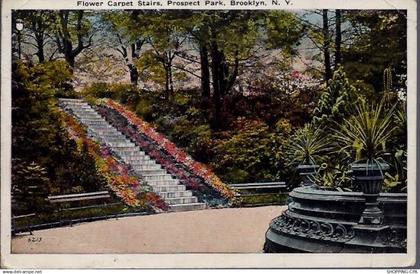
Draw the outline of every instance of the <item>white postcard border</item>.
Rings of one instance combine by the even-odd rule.
[[[357,9],[407,9],[407,29],[408,93],[407,105],[408,125],[408,199],[407,222],[408,231],[407,236],[407,254],[241,254],[237,253],[221,254],[90,254],[11,254],[11,205],[10,188],[11,164],[11,18],[11,9],[82,9],[75,4],[76,0],[64,0],[59,2],[52,0],[5,0],[2,4],[1,101],[1,234],[1,267],[12,268],[161,268],[260,268],[296,267],[303,268],[328,267],[397,267],[409,266],[415,264],[416,246],[416,189],[417,175],[416,171],[417,93],[416,79],[417,57],[417,48],[416,29],[417,25],[416,0],[355,0],[351,1],[329,0],[290,0],[291,5],[274,6],[268,5],[262,9],[320,9],[324,8]],[[193,7],[190,9],[213,9],[210,7]],[[232,9],[245,9],[242,7],[232,7]]]

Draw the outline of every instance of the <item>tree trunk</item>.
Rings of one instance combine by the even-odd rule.
[[[226,94],[227,92],[226,89],[227,85],[227,81],[229,74],[229,69],[227,65],[224,53],[220,51],[218,51],[220,64],[219,65],[219,77],[220,85],[219,83],[220,90],[220,94],[223,99]]]
[[[166,65],[164,66],[165,70],[165,95],[167,100],[171,99],[170,98],[170,94],[169,81],[169,71]]]
[[[168,64],[169,80],[169,92],[170,98],[172,98],[174,94],[173,80],[172,69],[172,63],[170,63]]]
[[[84,33],[82,21],[84,15],[84,11],[82,10],[75,11],[77,18],[75,23],[76,27],[75,29],[75,33],[77,37],[77,46],[73,48],[72,38],[69,27],[70,14],[70,10],[60,10],[58,14],[60,19],[60,26],[57,32],[56,39],[57,37],[57,45],[60,53],[64,54],[65,59],[72,69],[75,65],[75,60],[76,56],[80,54],[83,50],[91,46],[92,42],[92,35],[90,36],[87,44],[84,44],[83,39]]]
[[[335,13],[336,13],[335,19],[336,23],[336,27],[335,46],[335,69],[337,69],[339,65],[340,65],[342,61],[341,48],[342,35],[341,30],[341,10],[337,9]]]
[[[44,36],[44,31],[45,25],[44,27],[42,15],[36,17],[32,17],[32,31],[34,32],[34,36],[35,38],[37,51],[36,54],[38,58],[40,63],[44,63],[45,61],[44,48]]]
[[[331,63],[330,56],[330,41],[329,32],[328,15],[328,11],[327,9],[323,9],[323,36],[324,40],[323,51],[324,56],[325,76],[325,80],[328,86],[328,82],[332,77]]]
[[[38,58],[40,63],[44,63],[45,62],[44,47],[44,39],[42,37],[38,37],[37,35],[36,39],[37,47],[37,52],[36,54]]]
[[[206,105],[210,97],[210,76],[209,65],[208,54],[208,50],[206,45],[202,45],[200,48],[200,55],[201,75],[201,79],[202,99],[203,103]]]
[[[221,82],[220,75],[220,59],[219,61],[220,56],[217,44],[214,38],[211,44],[211,57],[212,61],[211,66],[213,82],[213,98],[214,112],[213,116],[212,125],[211,123],[213,129],[217,129],[220,128],[221,117],[221,105],[220,82]]]
[[[138,71],[135,65],[131,64],[129,64],[127,65],[129,69],[131,85],[132,84],[135,88],[138,84],[138,80],[139,76]]]
[[[69,65],[71,69],[72,72],[75,66],[75,56],[74,56],[71,54],[66,54],[65,57],[65,59]]]

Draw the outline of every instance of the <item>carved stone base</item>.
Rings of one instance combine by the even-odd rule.
[[[373,210],[373,215],[368,214],[368,223],[359,224],[362,213],[366,208],[365,204],[366,198],[362,192],[347,192],[329,191],[308,187],[300,187],[294,189],[289,195],[288,209],[271,222],[267,231],[264,252],[269,253],[290,253],[295,252],[326,253],[405,253],[407,244],[406,227],[406,215],[407,203],[406,194],[386,193],[381,193],[375,203],[370,208],[377,207],[383,209],[380,217],[377,210]],[[383,221],[383,225],[374,225],[379,216],[379,222]]]
[[[383,212],[379,209],[378,205],[378,201],[373,203],[366,203],[366,207],[362,214],[362,215],[359,221],[360,224],[365,224],[378,225],[382,224],[383,220]]]
[[[344,251],[349,252],[356,251],[364,248],[367,252],[378,253],[383,253],[387,252],[391,248],[387,242],[387,239],[390,232],[390,227],[381,225],[380,226],[368,225],[364,225],[363,224],[359,225],[353,226],[354,233],[354,237],[350,241],[346,242]]]

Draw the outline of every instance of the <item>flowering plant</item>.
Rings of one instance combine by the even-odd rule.
[[[116,111],[126,118],[128,122],[155,142],[163,149],[173,157],[175,158],[177,162],[186,166],[194,174],[202,178],[205,182],[205,183],[213,188],[226,198],[233,198],[235,195],[234,191],[225,184],[207,167],[203,164],[198,162],[193,159],[186,153],[182,150],[176,147],[176,145],[154,129],[153,126],[143,120],[133,113],[114,101],[110,99],[106,101],[106,106]]]
[[[138,178],[132,175],[129,167],[119,162],[112,154],[110,150],[107,146],[98,144],[88,136],[86,128],[70,115],[64,112],[61,112],[63,121],[69,133],[69,137],[76,141],[78,151],[80,151],[84,148],[86,148],[88,152],[93,158],[98,172],[106,181],[109,186],[123,202],[129,206],[137,207],[145,203],[159,208],[163,210],[167,210],[168,206],[157,194],[150,192],[142,197],[146,201],[142,201],[139,194],[142,189]]]

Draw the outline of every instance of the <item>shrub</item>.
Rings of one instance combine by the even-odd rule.
[[[185,148],[189,154],[190,154],[196,159],[200,161],[207,162],[209,159],[210,149],[212,142],[212,135],[210,127],[208,124],[199,124],[197,125],[186,117],[182,117],[173,123],[173,127],[171,131],[171,136],[174,141],[180,146]]]
[[[328,154],[330,153],[331,149],[330,141],[328,139],[324,134],[323,130],[319,128],[315,128],[311,124],[306,124],[303,128],[299,129],[290,137],[288,142],[285,147],[286,151],[287,162],[289,166],[301,164],[319,164],[323,163],[328,160]]]
[[[272,133],[267,125],[263,122],[244,119],[238,119],[235,124],[234,130],[231,131],[232,135],[218,141],[215,147],[215,157],[211,163],[215,166],[219,174],[227,181],[232,179],[232,171],[239,173],[244,178],[240,178],[240,181],[249,181],[249,182],[274,179],[277,177],[282,165],[282,151],[283,139],[281,135],[276,133]],[[239,170],[245,171],[250,175],[245,178],[244,173]]]
[[[337,151],[345,155],[346,157],[357,160],[365,159],[371,161],[384,155],[386,151],[386,144],[391,138],[397,127],[392,124],[392,119],[394,111],[394,107],[385,113],[384,111],[382,102],[376,105],[370,105],[363,101],[355,107],[355,113],[350,117],[344,120],[342,125],[336,124],[340,127],[335,132],[334,136],[337,141]]]
[[[14,160],[12,167],[12,174],[13,194],[19,207],[26,207],[26,210],[44,211],[44,200],[36,199],[28,205],[25,195],[30,195],[28,188],[28,181],[33,180],[34,184],[42,185],[42,198],[49,194],[64,194],[82,187],[86,192],[89,188],[93,191],[98,189],[101,180],[96,174],[96,170],[92,165],[92,160],[82,153],[76,152],[76,144],[68,138],[66,129],[62,123],[62,118],[57,107],[57,96],[64,96],[60,93],[70,92],[68,85],[71,77],[68,73],[66,65],[58,61],[41,64],[13,64],[12,93],[12,156]],[[24,196],[19,195],[19,190],[23,190]]]
[[[147,99],[143,99],[142,97],[136,106],[135,113],[146,120],[149,121],[152,119],[153,109],[151,101]]]
[[[98,83],[93,83],[89,86],[84,88],[82,91],[83,96],[87,97],[102,98],[110,98],[114,97],[111,95],[113,95],[110,89],[108,84],[104,82],[96,82]]]
[[[351,105],[354,104],[357,99],[356,91],[355,87],[350,84],[342,67],[335,71],[333,77],[329,82],[329,84],[322,93],[316,108],[314,110],[313,122],[316,126],[320,126],[324,127],[332,125],[333,122],[339,122],[349,115]]]
[[[349,170],[347,165],[343,165],[339,164],[335,165],[330,165],[323,163],[320,167],[317,173],[316,173],[309,178],[318,185],[334,188],[333,187],[347,188],[351,187],[351,177],[350,175],[351,171]]]
[[[55,88],[56,97],[63,98],[75,98],[76,94],[72,85],[73,75],[67,62],[62,60],[53,61],[47,62],[43,64],[39,64],[34,67],[41,68],[40,74],[41,77],[44,77],[50,81],[50,85]]]
[[[247,171],[237,168],[230,168],[232,169],[228,169],[224,176],[228,182],[232,184],[243,183],[247,183],[249,179],[250,175]]]
[[[121,100],[122,97],[127,96],[126,94],[129,94],[132,90],[132,89],[131,85],[127,84],[111,84],[104,82],[95,82],[86,87],[82,90],[82,94],[84,97],[103,98],[109,98],[117,100]]]

